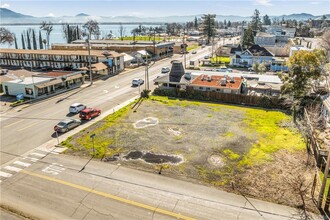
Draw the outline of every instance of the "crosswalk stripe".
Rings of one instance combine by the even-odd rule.
[[[12,174],[1,171],[0,172],[0,176],[5,177],[11,177],[12,175]]]
[[[27,163],[19,161],[15,161],[14,164],[26,167],[28,167],[32,164],[28,163]]]
[[[46,155],[44,154],[43,154],[32,152],[34,153],[30,153],[30,155],[33,155],[43,157]]]
[[[16,172],[19,172],[23,169],[11,166],[7,166],[3,168],[5,169]]]
[[[23,157],[23,159],[28,159],[33,162],[35,162],[39,160],[38,158],[30,157]]]

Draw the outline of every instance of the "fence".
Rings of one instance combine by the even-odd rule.
[[[191,99],[206,101],[210,101],[226,103],[235,104],[239,104],[258,107],[269,108],[286,109],[282,104],[282,100],[276,97],[262,96],[254,96],[239,94],[233,94],[221,93],[214,91],[204,91],[194,90],[188,86],[186,90],[174,89],[166,89],[156,88],[153,93],[156,95],[173,97]]]

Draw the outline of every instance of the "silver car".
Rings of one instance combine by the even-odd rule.
[[[77,119],[73,119],[69,118],[71,119],[65,119],[59,122],[54,128],[55,131],[63,133],[68,131],[80,125],[81,123],[81,121]]]

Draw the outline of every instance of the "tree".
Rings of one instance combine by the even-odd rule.
[[[43,41],[40,29],[39,32],[39,48],[42,49],[43,49]]]
[[[22,49],[26,49],[25,46],[25,41],[23,33],[21,35]]]
[[[242,46],[245,48],[247,48],[254,44],[254,38],[253,31],[251,26],[249,26],[247,30],[244,33],[243,37]]]
[[[262,25],[260,16],[260,12],[256,9],[255,8],[254,15],[252,17],[251,26],[253,31],[263,30],[262,29]]]
[[[41,30],[46,32],[47,44],[47,49],[49,49],[50,37],[50,35],[53,30],[53,24],[50,22],[46,23],[48,22],[44,21],[40,24],[40,30]]]
[[[121,40],[123,40],[124,34],[125,36],[126,29],[120,22],[120,25],[118,31],[119,35]]]
[[[97,21],[95,20],[88,20],[83,26],[83,28],[87,31],[88,37],[89,41],[93,35],[94,37],[94,38],[98,39],[100,35],[100,29]]]
[[[18,49],[17,39],[15,35],[14,38],[15,49]]]
[[[197,31],[198,26],[198,22],[197,17],[195,17],[194,22],[194,27]]]
[[[62,29],[63,35],[67,42],[67,43],[71,43],[71,42],[76,40],[81,39],[81,33],[82,33],[81,29],[78,25],[76,26],[69,25],[67,22],[66,24],[62,24]]]
[[[211,43],[210,42],[210,40],[215,34],[215,21],[216,15],[214,14],[204,14],[202,17],[202,26],[204,35],[207,37],[207,44]]]
[[[259,64],[260,66],[259,62],[254,62],[252,66],[253,71],[258,74],[259,72]]]
[[[32,30],[32,35],[33,49],[36,50],[37,50],[37,42],[35,32],[33,28]]]
[[[7,42],[10,46],[14,42],[15,38],[14,34],[12,33],[7,29],[3,27],[1,27],[0,30],[0,44],[7,44]]]
[[[325,51],[329,61],[330,59],[330,30],[326,31],[321,37],[321,45],[322,47]]]
[[[271,25],[271,21],[268,15],[266,14],[267,15],[263,16],[263,24],[266,25]]]
[[[28,29],[26,32],[26,37],[27,45],[27,49],[31,50],[32,49],[31,45],[31,41],[30,37],[31,29]]]
[[[231,27],[231,21],[229,20],[227,24],[227,27]]]
[[[261,63],[258,68],[259,72],[260,74],[261,72],[261,74],[266,72],[267,70],[267,68],[265,64],[263,63]]]
[[[133,36],[133,41],[135,41],[136,36],[139,31],[139,29],[138,28],[134,28],[131,32],[131,33]]]
[[[282,73],[280,76],[284,83],[281,89],[281,94],[292,94],[295,99],[301,99],[304,95],[308,94],[311,88],[313,80],[315,80],[320,77],[321,71],[320,65],[321,63],[317,53],[314,51],[308,51],[300,50],[293,55],[289,60],[288,66],[289,66],[289,73]]]

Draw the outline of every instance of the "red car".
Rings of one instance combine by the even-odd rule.
[[[86,120],[90,120],[95,117],[99,116],[101,114],[101,110],[96,108],[87,108],[83,110],[82,110],[79,115],[80,118]]]

